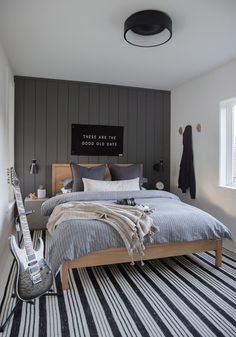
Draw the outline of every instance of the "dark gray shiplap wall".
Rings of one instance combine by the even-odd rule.
[[[73,161],[84,163],[144,163],[144,176],[148,177],[148,187],[152,188],[157,180],[161,180],[165,183],[166,189],[169,189],[170,161],[170,91],[164,91],[89,83],[22,77],[15,77],[15,165],[17,173],[21,181],[24,194],[35,191],[40,184],[45,185],[49,196],[51,192],[51,163],[66,163]],[[117,125],[124,126],[124,157],[72,156],[70,152],[71,144],[71,123],[102,125]],[[40,168],[38,174],[34,176],[29,174],[29,168],[32,158],[36,158]],[[164,171],[158,173],[153,170],[153,164],[161,159],[164,159]]]

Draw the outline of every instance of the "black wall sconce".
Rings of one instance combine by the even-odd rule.
[[[30,170],[30,174],[37,174],[38,172],[39,167],[37,163],[36,164],[37,160],[36,159],[32,159],[31,161]]]
[[[164,162],[161,158],[161,160],[159,160],[159,162],[154,164],[153,167],[154,170],[158,172],[160,171],[164,171]]]

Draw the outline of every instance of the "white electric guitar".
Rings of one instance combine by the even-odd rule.
[[[16,260],[17,264],[16,294],[18,298],[24,301],[29,301],[42,295],[51,288],[53,279],[52,273],[43,255],[44,249],[44,245],[41,238],[38,239],[37,250],[34,250],[28,225],[27,219],[19,185],[19,180],[16,175],[14,168],[12,166],[8,171],[8,181],[12,186],[14,190],[19,216],[23,238],[24,247],[20,249],[13,234],[9,238],[10,249]]]

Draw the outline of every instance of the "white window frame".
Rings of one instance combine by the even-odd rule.
[[[13,78],[9,70],[10,69],[7,69],[6,78],[7,87],[6,94],[6,137],[8,164],[8,168],[10,167],[14,167],[14,111],[15,91],[15,87]],[[8,200],[9,208],[11,208],[14,204],[14,192],[11,186],[9,184],[8,191]]]
[[[231,99],[220,102],[220,186],[236,188],[236,182],[233,181],[233,152],[234,132],[236,132],[234,129],[234,106],[236,106],[236,97]]]

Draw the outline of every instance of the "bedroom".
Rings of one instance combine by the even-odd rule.
[[[8,244],[8,238],[14,230],[14,194],[7,184],[6,169],[11,166],[15,167],[20,180],[23,199],[43,185],[49,198],[52,194],[52,163],[68,164],[72,161],[85,164],[134,164],[139,163],[143,165],[143,176],[149,180],[143,185],[149,190],[155,190],[157,181],[163,182],[165,191],[175,194],[184,202],[207,212],[223,223],[231,231],[234,241],[224,240],[223,244],[230,258],[223,257],[224,276],[233,288],[228,291],[235,294],[236,213],[235,208],[235,187],[227,185],[221,175],[222,171],[220,127],[220,107],[236,96],[236,48],[233,42],[236,29],[235,17],[236,1],[208,1],[183,0],[177,5],[175,0],[162,1],[124,1],[114,2],[102,0],[97,4],[91,1],[55,1],[47,2],[3,0],[0,5],[0,138],[0,262],[1,274],[0,300],[4,297],[5,284],[11,291],[13,276],[8,279],[12,263],[12,256]],[[116,316],[112,311],[112,321],[106,320],[106,310],[113,308],[107,301],[96,303],[100,317],[92,311],[94,333],[84,312],[80,323],[77,313],[83,306],[78,304],[83,295],[77,293],[72,296],[70,290],[65,296],[65,303],[60,297],[36,299],[36,303],[40,303],[41,315],[25,302],[10,321],[2,335],[23,336],[26,328],[29,336],[40,336],[39,328],[33,327],[33,322],[41,322],[42,336],[66,335],[107,336],[112,328],[120,336],[138,336],[139,324],[130,313],[127,300],[121,299],[123,309],[134,329],[133,333],[117,325]],[[172,21],[172,37],[166,44],[151,48],[134,47],[124,39],[124,22],[134,12],[153,9],[167,13]],[[71,124],[123,127],[123,156],[95,155],[71,155]],[[179,128],[184,131],[187,125],[191,125],[196,186],[196,199],[191,199],[189,191],[183,193],[178,187],[178,178],[183,146]],[[189,336],[193,335],[212,336],[234,336],[234,329],[218,326],[207,317],[194,316],[192,326],[196,329],[200,323],[206,327],[195,331],[184,329],[189,324],[176,311],[174,316],[183,329],[170,328],[172,320],[165,317],[159,320],[169,329],[167,335]],[[170,272],[168,263],[190,264],[187,257],[177,259],[156,260],[155,271]],[[189,298],[172,296],[162,309],[174,315],[170,307],[180,300],[183,312],[190,308]],[[94,282],[104,280],[108,270],[97,267]],[[15,302],[8,293],[7,309],[1,313],[1,324]],[[143,336],[152,336],[155,324],[150,317],[150,332],[145,325],[141,331]],[[195,254],[196,263],[193,270],[200,270],[208,265]],[[38,169],[36,174],[30,174],[31,160],[36,158]],[[31,209],[41,200],[28,200],[26,204]],[[109,271],[121,277],[121,266]],[[80,277],[77,281],[81,283],[87,275],[82,267]],[[29,223],[33,220],[40,207],[36,205],[36,212],[28,216]],[[42,324],[48,313],[53,323]],[[155,305],[146,299],[148,305],[154,306],[155,315],[160,314]],[[218,270],[213,267],[207,271],[212,276]],[[225,285],[222,285],[220,297],[225,296]],[[72,302],[76,313],[68,309]],[[156,336],[165,334],[161,327]],[[70,271],[71,279],[76,285],[75,277]],[[136,301],[145,301],[145,297],[137,297]],[[66,305],[63,311],[57,301]],[[222,325],[229,321],[225,314]],[[212,257],[208,253],[207,258],[214,264]],[[124,282],[127,292],[131,286]],[[212,297],[212,289],[205,293]],[[218,316],[217,302],[214,309]],[[152,314],[145,312],[147,319]],[[39,216],[42,224],[46,220]],[[231,306],[227,301],[226,309]],[[151,268],[149,264],[142,268]],[[154,272],[153,279],[158,279]],[[60,315],[60,322],[55,318]],[[200,133],[196,125],[201,127]]]

